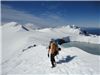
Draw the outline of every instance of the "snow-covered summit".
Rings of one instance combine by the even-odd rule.
[[[36,31],[34,32],[39,33],[49,34],[47,35],[51,38],[56,38],[54,39],[59,38],[61,38],[69,36],[71,41],[77,41],[84,42],[95,43],[100,44],[100,41],[98,41],[100,38],[100,36],[93,35],[91,34],[92,35],[88,34],[88,37],[86,33],[82,32],[80,28],[74,25],[71,26],[71,25],[64,26],[55,28],[45,28],[37,29],[40,28],[36,25],[29,23],[28,23],[24,25],[19,24],[16,22],[9,22],[11,23],[7,23],[2,26],[3,32],[6,33],[10,32],[11,34],[11,32],[22,31],[34,31],[32,32]]]
[[[8,22],[10,23],[3,24],[2,27],[3,31],[8,32],[14,32],[18,31],[22,29],[22,25],[21,25],[16,22]]]
[[[68,48],[61,47],[62,49],[60,53],[59,54],[58,58],[56,58],[57,63],[58,61],[57,67],[56,67],[53,69],[50,68],[50,62],[47,56],[47,49],[50,39],[53,38],[57,39],[58,38],[69,37],[70,42],[71,41],[86,42],[91,43],[100,44],[100,36],[95,36],[93,35],[87,36],[79,34],[80,32],[80,28],[72,27],[68,25],[69,26],[64,26],[56,28],[47,28],[34,30],[30,31],[30,28],[27,28],[27,25],[25,28],[21,27],[25,25],[21,25],[15,22],[9,22],[11,23],[7,23],[2,26],[2,63],[2,70],[3,74],[1,75],[14,74],[39,74],[37,73],[44,74],[69,74],[67,75],[74,74],[79,74],[86,75],[84,74],[91,75],[96,75],[100,73],[99,68],[100,56],[91,54],[86,52],[81,49],[76,47],[72,47]],[[31,25],[33,24],[29,24],[29,27],[33,26]],[[70,57],[70,59],[72,60],[68,61]],[[65,61],[67,60],[68,62]]]
[[[31,23],[28,23],[23,26],[26,27],[28,30],[32,30],[40,28],[39,26]]]
[[[54,28],[50,28],[50,27],[48,28],[44,27],[46,28],[42,28],[35,24],[29,23],[22,25],[16,22],[8,22],[10,23],[6,23],[2,25],[3,27],[4,28],[9,29],[13,28],[11,29],[18,30],[22,30],[29,31],[38,30],[44,32],[52,31],[52,30],[56,31],[60,31],[59,30],[67,33],[68,34],[75,34],[80,35],[78,34],[84,35],[86,34],[82,31],[81,31],[80,27],[73,25],[68,25]]]
[[[16,22],[9,22],[4,24],[2,25],[4,26],[8,26],[6,27],[11,26],[15,26],[19,24]]]
[[[22,25],[16,22],[8,22],[10,23],[6,23],[2,25],[3,29],[6,29],[7,31],[11,30],[14,31],[20,31],[18,30],[24,31],[22,30],[28,31],[33,30],[39,28],[39,27],[33,24],[29,23],[28,23],[24,25]],[[8,29],[9,29],[9,30],[8,30]]]

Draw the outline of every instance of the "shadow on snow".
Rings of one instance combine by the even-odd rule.
[[[67,63],[73,60],[76,56],[71,56],[69,55],[64,58],[58,61],[57,64]]]

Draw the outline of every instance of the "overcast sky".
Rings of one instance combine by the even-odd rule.
[[[59,2],[55,1],[52,2],[48,1],[37,1],[39,2],[33,1],[8,1],[10,2],[6,1],[2,1],[1,4],[1,15],[2,23],[7,22],[15,21],[22,24],[31,23],[32,23],[42,26],[40,25],[45,26],[52,26],[52,27],[64,25],[69,24],[73,25],[73,24],[78,26],[85,27],[100,27],[100,2],[82,2],[82,1],[80,2],[76,1],[78,2],[66,1],[57,1]]]

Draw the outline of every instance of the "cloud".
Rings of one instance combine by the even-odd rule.
[[[44,25],[48,25],[49,24],[42,19],[31,14],[27,13],[23,11],[19,11],[14,9],[11,7],[6,5],[2,5],[1,11],[2,9],[1,14],[2,22],[11,21],[17,21],[21,23],[35,23]]]
[[[63,16],[62,18],[62,13],[58,12],[54,12],[46,11],[46,12],[41,14],[40,16],[46,19],[46,21],[51,22],[51,24],[56,26],[57,25],[65,25],[67,21],[66,20]]]
[[[61,20],[61,17],[56,14],[48,12],[44,12],[46,13],[41,14],[41,16],[49,19],[56,20]]]
[[[57,15],[49,12],[50,13],[46,12],[42,14],[42,17],[40,17],[38,15],[38,17],[33,14],[25,13],[27,12],[23,11],[16,10],[13,8],[9,6],[2,4],[2,9],[1,7],[2,12],[1,10],[1,16],[2,22],[8,22],[6,21],[10,22],[8,21],[14,21],[25,24],[26,23],[34,23],[32,24],[36,23],[34,24],[39,25],[42,27],[51,26],[55,26],[59,24],[62,24],[63,22],[60,16]]]
[[[21,24],[25,24],[30,23],[37,25],[39,27],[54,27],[63,25],[70,24],[72,25],[73,24],[80,26],[84,26],[87,27],[85,26],[90,27],[99,27],[100,29],[100,27],[99,23],[100,25],[99,19],[94,21],[90,20],[92,19],[88,20],[83,18],[80,18],[79,21],[77,17],[75,20],[75,16],[73,19],[72,17],[74,16],[70,17],[72,18],[68,17],[67,14],[68,13],[64,14],[63,13],[59,11],[55,12],[53,12],[49,10],[47,10],[38,14],[38,16],[34,14],[34,11],[33,14],[28,13],[28,11],[23,11],[17,10],[10,6],[2,4],[1,7],[1,18],[2,24],[6,22],[10,22],[13,21],[17,22]],[[67,17],[62,16],[65,15],[67,16]],[[50,6],[49,9],[51,8]],[[53,9],[53,6],[52,7]],[[57,6],[56,7],[57,9]]]
[[[60,19],[60,17],[56,15],[49,15],[49,17],[56,20]]]

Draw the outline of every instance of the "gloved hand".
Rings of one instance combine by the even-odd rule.
[[[49,54],[48,52],[48,56],[49,58]]]

